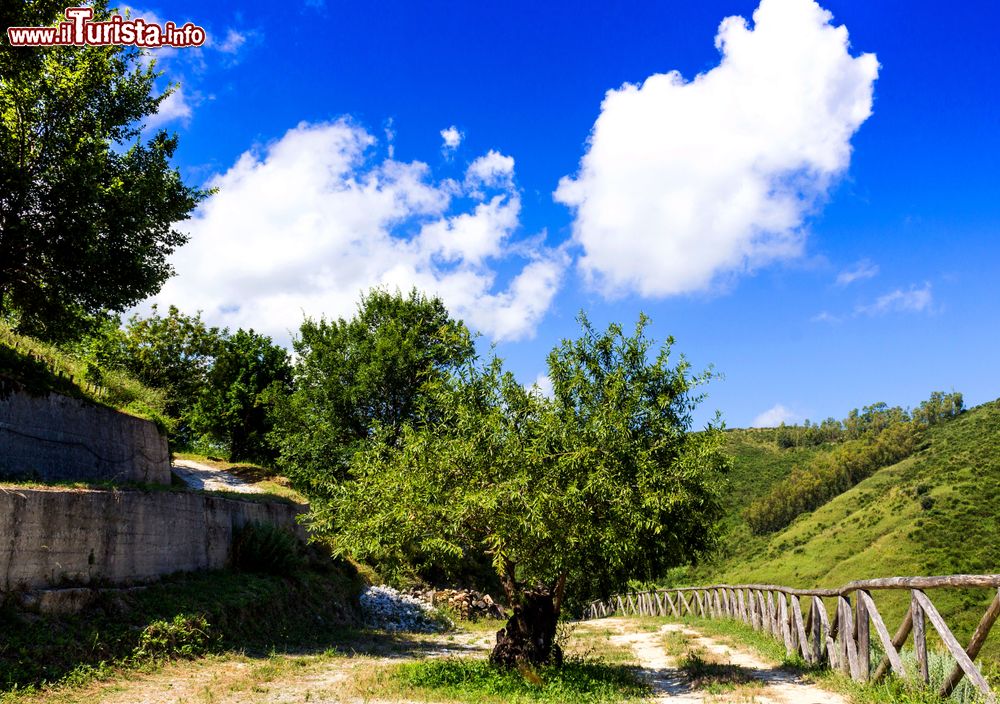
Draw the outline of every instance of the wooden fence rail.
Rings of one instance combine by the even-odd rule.
[[[607,617],[613,614],[737,619],[784,642],[788,655],[799,653],[808,663],[828,665],[859,681],[879,681],[891,671],[901,678],[914,678],[925,685],[929,682],[927,647],[927,621],[937,634],[956,664],[939,689],[940,696],[948,697],[964,676],[970,680],[990,704],[997,704],[996,696],[974,662],[1000,612],[1000,574],[921,577],[900,577],[855,581],[836,589],[803,590],[768,584],[719,585],[663,589],[612,596],[609,600],[591,603],[585,611],[584,619]],[[994,597],[966,647],[962,647],[924,590],[943,588],[980,588],[993,590]],[[873,590],[910,590],[910,605],[898,629],[891,635],[872,597]],[[917,665],[914,672],[906,673],[900,651],[911,635]],[[871,662],[872,638],[876,638],[885,654],[877,663]],[[832,604],[832,619],[827,605]]]

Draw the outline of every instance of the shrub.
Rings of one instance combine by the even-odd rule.
[[[182,657],[189,658],[206,653],[214,640],[210,632],[207,619],[201,615],[178,614],[171,621],[159,620],[149,623],[141,632],[138,645],[133,654],[133,658],[140,660],[173,657]]]
[[[289,575],[304,564],[300,542],[291,532],[267,523],[250,522],[239,529],[234,536],[231,556],[232,566],[236,569],[249,572],[257,572],[278,575]]]

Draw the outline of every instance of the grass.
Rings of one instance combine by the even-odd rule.
[[[720,662],[710,654],[701,649],[690,649],[683,657],[680,662],[680,666],[683,671],[688,682],[694,689],[704,689],[713,694],[717,694],[748,685],[760,686],[759,682],[748,669],[729,663]]]
[[[671,584],[743,583],[760,582],[799,587],[831,587],[867,577],[997,572],[1000,559],[1000,439],[1000,400],[973,409],[952,420],[929,429],[923,448],[904,461],[882,469],[818,509],[801,516],[786,529],[770,535],[753,536],[737,514],[754,497],[766,491],[808,453],[825,450],[780,449],[763,434],[737,430],[727,441],[735,457],[728,523],[727,549],[714,561],[692,569],[677,571],[671,576]],[[987,590],[941,590],[929,594],[959,639],[968,638],[993,595]],[[891,631],[901,621],[909,597],[905,591],[875,593],[880,610]],[[1000,632],[989,639],[981,656],[988,661],[1000,660]]]
[[[115,370],[102,370],[61,351],[56,347],[16,333],[5,321],[0,320],[0,383],[4,379],[13,380],[31,393],[40,394],[55,392],[100,404],[156,423],[166,433],[172,424],[165,412],[166,399],[163,393],[149,388],[125,374]],[[0,384],[0,395],[5,390]]]
[[[385,634],[343,629],[317,645],[255,651],[212,647],[208,655],[192,660],[178,660],[178,644],[199,646],[199,633],[207,631],[201,623],[180,620],[177,625],[158,623],[145,640],[174,653],[171,659],[139,659],[126,670],[112,666],[81,667],[62,680],[62,685],[34,692],[0,694],[3,704],[92,704],[109,698],[113,701],[202,702],[215,704],[251,701],[407,701],[487,703],[526,702],[610,703],[643,701],[650,689],[639,679],[631,658],[622,663],[612,663],[592,654],[600,648],[590,647],[607,634],[592,634],[588,628],[565,634],[568,653],[591,652],[585,657],[571,653],[562,671],[546,668],[505,671],[489,667],[481,644],[469,649],[470,644],[480,641],[483,631],[442,634]],[[456,655],[471,652],[464,660],[440,656],[445,649]],[[409,661],[392,663],[402,657]]]
[[[611,642],[608,637],[617,635],[618,631],[606,628],[579,628],[574,624],[568,624],[562,623],[557,634],[557,640],[568,658],[573,658],[591,661],[598,661],[613,665],[632,665],[636,661],[632,648],[625,644]]]
[[[0,632],[5,635],[0,647],[0,692],[64,683],[76,684],[125,670],[145,667],[164,659],[234,649],[263,653],[275,648],[328,647],[352,635],[349,625],[354,619],[353,599],[360,588],[356,574],[342,564],[325,563],[287,577],[221,571],[179,575],[143,588],[102,592],[94,605],[73,616],[49,616],[20,612],[9,599],[0,608]]]
[[[182,483],[173,483],[168,485],[138,482],[97,481],[93,482],[71,481],[11,480],[0,480],[0,491],[13,491],[29,489],[38,490],[69,491],[132,491],[155,492],[192,493],[204,494],[230,500],[263,503],[278,502],[300,504],[306,501],[296,494],[291,495],[285,491],[270,493],[266,484],[258,484],[267,493],[248,493],[220,490],[203,491],[192,489]]]
[[[541,667],[512,670],[499,669],[482,660],[437,659],[401,664],[389,676],[409,698],[414,691],[437,700],[441,697],[458,700],[502,704],[508,703],[547,702],[592,704],[639,701],[649,694],[649,688],[638,677],[634,668],[589,660],[570,658],[561,668]]]

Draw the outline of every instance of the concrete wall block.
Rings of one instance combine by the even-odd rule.
[[[0,478],[30,478],[45,481],[94,481],[170,483],[170,462],[167,442],[153,423],[93,403],[56,394],[34,396],[16,389],[0,394]]]
[[[306,507],[282,502],[255,502],[187,492],[100,491],[84,490],[12,489],[0,491],[0,591],[91,584],[128,584],[148,581],[175,572],[224,568],[228,563],[234,532],[248,522],[270,523],[290,530],[304,540],[305,531],[295,519]]]

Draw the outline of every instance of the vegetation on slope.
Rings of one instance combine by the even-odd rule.
[[[346,563],[326,563],[318,569],[300,569],[289,576],[229,571],[207,572],[178,575],[147,587],[100,592],[97,602],[76,615],[43,615],[27,613],[15,607],[13,594],[0,604],[0,630],[5,636],[0,648],[0,693],[58,682],[76,683],[167,658],[188,657],[230,649],[266,652],[276,648],[326,647],[344,637],[346,629],[355,622],[356,600],[361,584],[355,570]]]
[[[1000,400],[969,410],[951,421],[928,428],[920,448],[907,459],[884,468],[812,512],[805,513],[785,529],[769,535],[755,535],[731,513],[730,549],[717,560],[671,576],[674,583],[765,582],[801,587],[833,587],[857,579],[886,576],[997,572],[1000,565],[1000,484]],[[776,444],[772,449],[741,450],[736,454],[733,473],[735,487],[748,486],[759,495],[765,493],[768,475],[780,482],[785,463]],[[955,631],[968,636],[993,596],[985,590],[939,590],[930,595]],[[905,609],[906,591],[876,595],[880,605],[885,603],[887,621],[898,623]],[[986,655],[995,658],[1000,651],[996,634],[987,643]],[[735,511],[750,501],[746,496],[733,499]]]
[[[102,368],[88,361],[68,353],[54,346],[14,332],[8,323],[0,318],[0,377],[15,381],[32,393],[43,394],[51,391],[109,406],[126,413],[154,421],[165,431],[172,424],[165,412],[166,399],[163,392],[147,387],[122,371]]]

